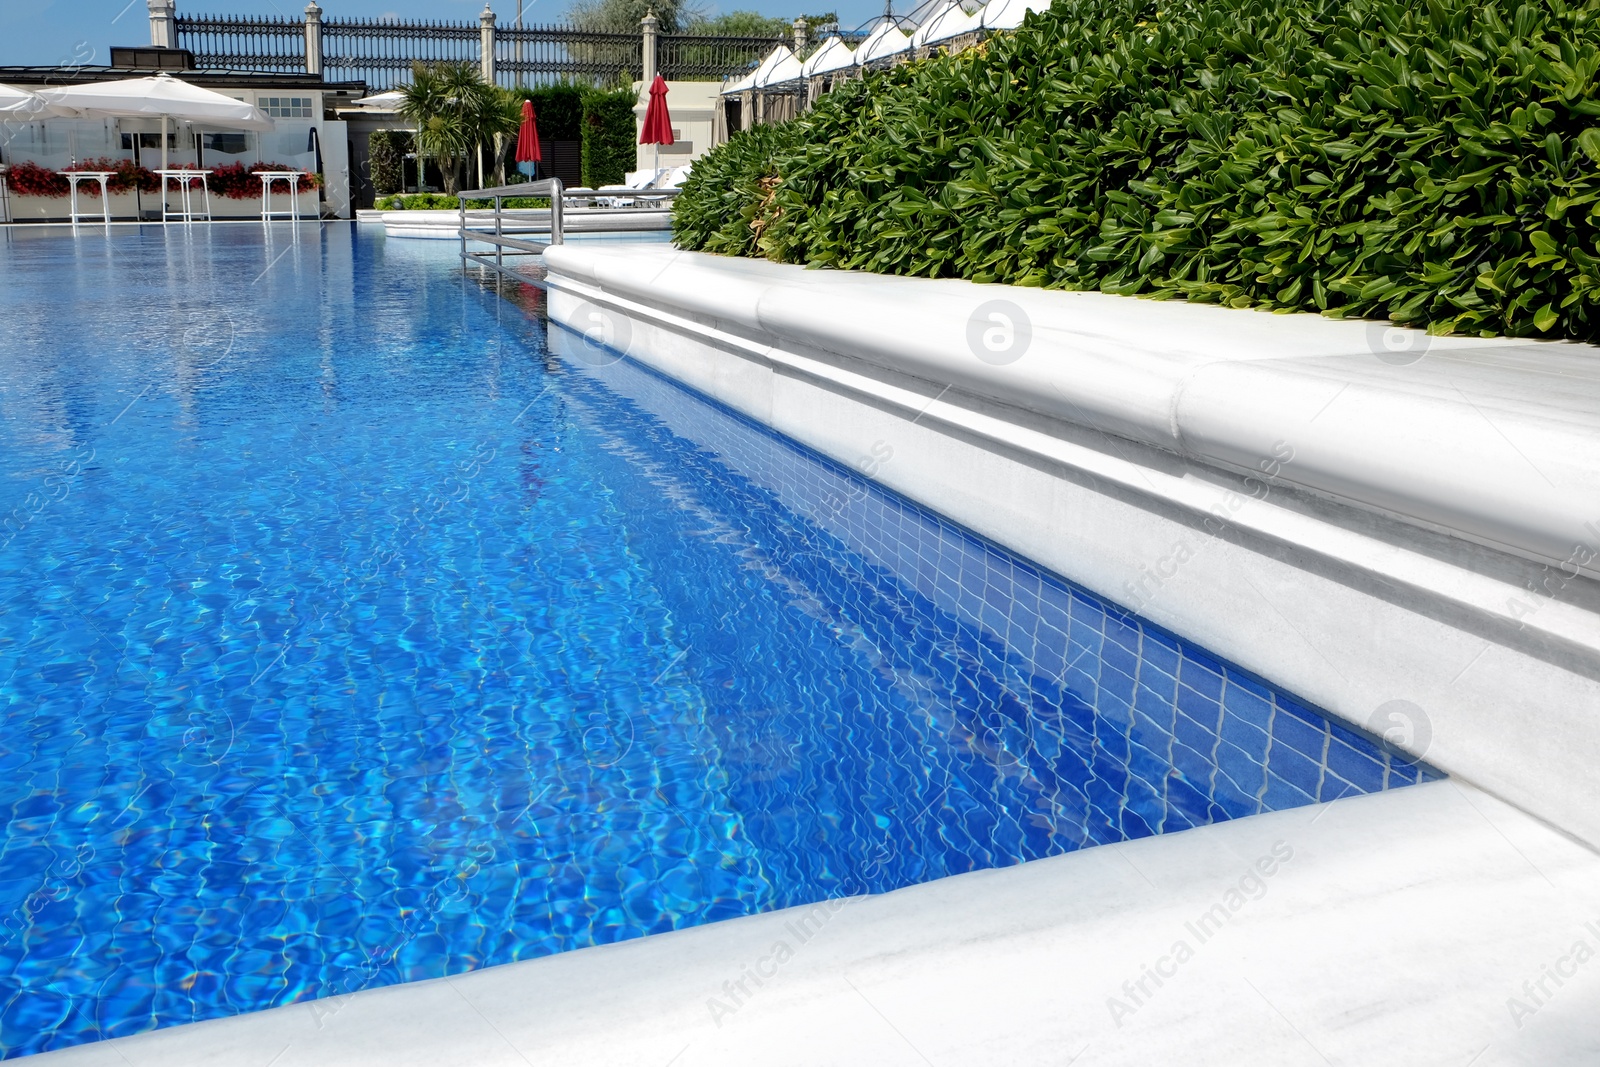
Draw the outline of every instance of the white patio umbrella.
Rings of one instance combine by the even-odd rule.
[[[55,117],[76,117],[78,113],[75,109],[50,104],[36,93],[0,83],[0,120],[36,121],[41,119]]]
[[[392,90],[356,99],[351,102],[352,105],[376,110],[398,110],[405,98],[403,92],[396,90]]]
[[[49,104],[75,109],[87,117],[161,118],[162,122],[162,170],[167,168],[167,124],[171,119],[224,128],[262,131],[274,129],[275,121],[253,105],[163,74],[155,76],[79,84],[42,90],[38,95]]]

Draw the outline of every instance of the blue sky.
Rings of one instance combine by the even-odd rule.
[[[0,65],[45,65],[74,62],[98,64],[107,62],[109,46],[149,44],[147,0],[21,0],[0,0]],[[375,17],[391,14],[404,18],[459,20],[476,19],[484,0],[318,0],[327,16]],[[816,9],[836,9],[845,25],[854,25],[882,11],[881,0],[842,0],[836,3],[801,0],[718,0],[704,5],[711,11],[751,10],[787,18]],[[180,14],[290,14],[300,16],[306,0],[177,0]],[[525,20],[539,23],[560,21],[569,0],[525,0]],[[503,21],[514,17],[517,0],[491,0],[491,5]],[[895,8],[904,11],[909,5],[902,0]]]

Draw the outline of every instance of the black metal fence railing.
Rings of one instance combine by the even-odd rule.
[[[354,18],[323,19],[322,28],[323,65],[326,76],[334,80],[362,80],[373,93],[408,81],[414,62],[480,62],[481,34],[477,24],[435,22],[431,21],[409,22]]]
[[[668,80],[720,80],[731,75],[741,74],[757,65],[777,44],[788,43],[785,37],[743,37],[696,35],[664,35],[657,40],[658,72]]]
[[[495,69],[497,82],[503,86],[534,85],[564,80],[609,84],[641,77],[643,65],[642,34],[591,32],[562,27],[497,27],[495,34]]]
[[[330,80],[363,80],[374,93],[407,82],[413,63],[452,61],[479,64],[483,59],[483,27],[477,22],[404,21],[358,18],[326,18],[320,22],[320,68]],[[594,32],[562,26],[497,26],[492,29],[494,79],[503,86],[532,85],[568,80],[598,84],[615,84],[643,77],[643,34]],[[199,67],[271,72],[307,70],[306,22],[282,17],[177,16],[177,46],[194,52]],[[717,80],[749,70],[784,38],[664,34],[656,39],[658,71],[670,80]]]
[[[196,64],[201,68],[277,72],[306,70],[305,22],[277,16],[254,17],[242,16],[179,16],[176,20],[178,36],[177,46],[194,52]]]

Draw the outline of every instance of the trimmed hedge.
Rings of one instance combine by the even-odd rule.
[[[384,211],[421,210],[459,210],[461,205],[459,197],[443,194],[424,193],[396,195],[380,198],[375,202],[374,209]],[[549,208],[550,200],[544,197],[509,197],[502,200],[502,209],[528,209]],[[493,208],[493,201],[488,199],[469,199],[466,204],[469,209]]]
[[[369,140],[369,165],[371,181],[376,195],[381,197],[399,192],[402,188],[403,162],[405,155],[413,150],[413,137],[409,132],[397,130],[379,130],[371,133]]]
[[[1058,0],[1052,9],[968,52],[908,64],[840,86],[780,131],[743,133],[699,161],[675,208],[679,245],[823,266],[1107,292],[1390,319],[1435,331],[1599,339],[1600,101],[1600,1],[1538,0],[1512,7],[1495,0],[1247,0],[1231,6],[1172,0],[1158,11],[1144,0]]]
[[[584,184],[591,188],[622,183],[627,172],[635,169],[637,132],[634,112],[635,94],[631,89],[610,91],[593,91],[585,94],[582,103],[582,176]]]
[[[582,135],[583,97],[589,89],[573,84],[557,84],[532,88],[520,88],[514,91],[519,98],[532,101],[535,107],[538,128],[541,139],[579,141]]]
[[[777,183],[777,160],[788,159],[801,147],[805,126],[798,121],[774,125],[757,125],[733,136],[730,140],[695,162],[673,207],[674,237],[680,246],[694,250],[742,256],[758,256],[764,252],[757,242],[772,217],[772,201]]]

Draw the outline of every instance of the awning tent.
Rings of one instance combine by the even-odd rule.
[[[1020,26],[1029,11],[1045,11],[1051,6],[1051,0],[993,0],[982,10],[982,28],[989,31],[998,31],[1014,29]]]
[[[808,78],[829,74],[835,71],[849,68],[855,65],[854,51],[838,36],[831,36],[806,60],[802,67],[801,77]]]
[[[981,5],[970,13],[961,3],[952,1],[921,25],[912,37],[912,48],[920,48],[981,30],[982,10]]]
[[[864,65],[909,51],[911,47],[910,37],[902,30],[895,20],[886,18],[876,27],[862,44],[856,49],[855,58],[858,65]]]
[[[952,0],[922,0],[904,17],[903,25],[919,27],[944,10],[947,5]]]
[[[725,84],[721,91],[721,95],[734,95],[752,89],[756,72],[752,70],[739,79]]]
[[[763,87],[783,81],[794,80],[800,76],[800,64],[789,47],[779,44],[773,49],[750,74],[727,86],[721,92],[723,96]]]
[[[760,89],[796,81],[801,78],[803,68],[798,58],[787,48],[782,48],[784,55],[777,58],[776,62],[765,63],[757,70],[753,87]]]

